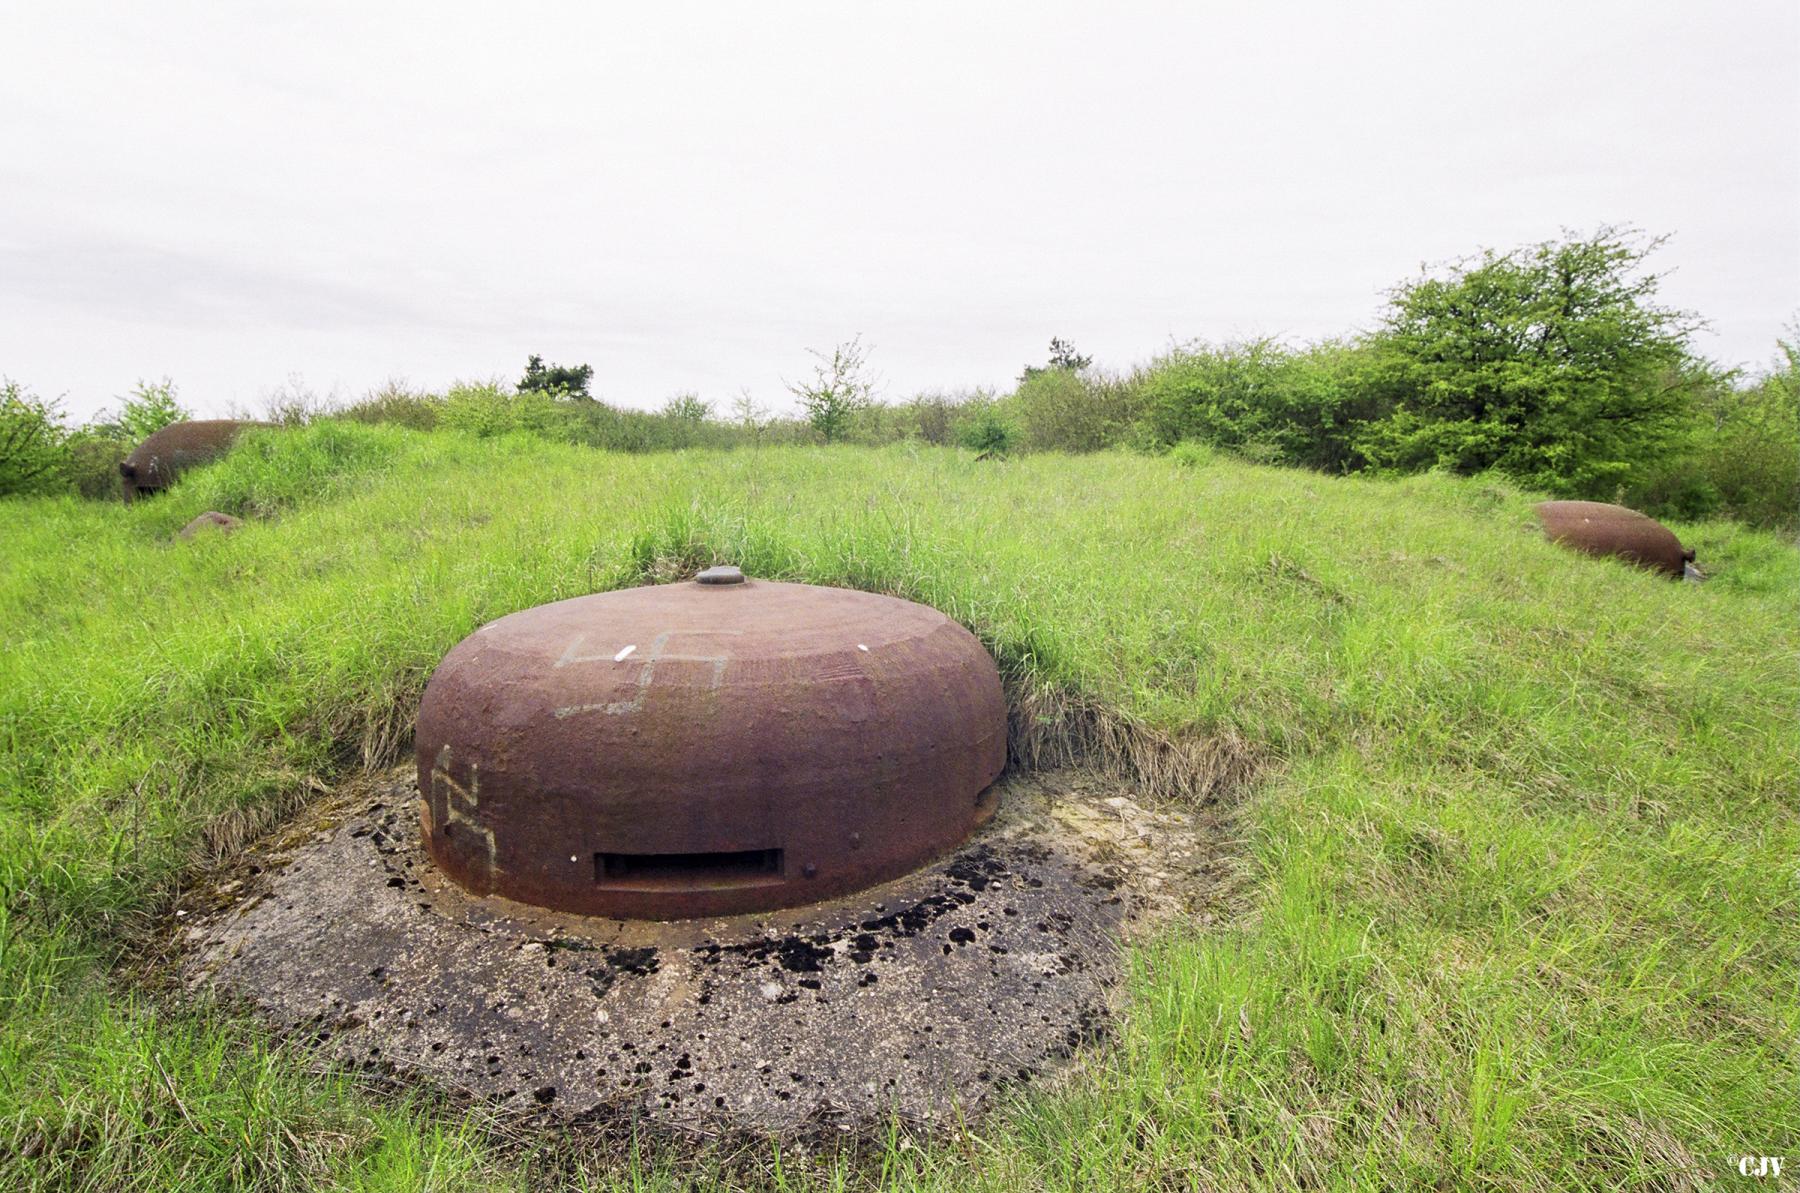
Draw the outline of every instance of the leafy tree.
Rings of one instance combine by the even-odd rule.
[[[1021,384],[1028,382],[1034,377],[1049,372],[1079,373],[1092,365],[1092,357],[1078,353],[1070,342],[1054,337],[1050,340],[1049,359],[1047,366],[1026,366],[1019,379]]]
[[[0,379],[0,496],[38,492],[61,486],[68,455],[68,434],[58,400],[42,400],[12,380]]]
[[[593,375],[593,368],[585,363],[577,366],[545,365],[541,356],[534,354],[529,357],[525,372],[516,388],[520,393],[539,392],[561,397],[591,399],[589,384]]]
[[[113,424],[122,437],[135,444],[165,426],[191,418],[191,413],[178,402],[176,385],[168,377],[156,382],[138,381],[131,394],[122,400],[119,414]]]
[[[1605,226],[1589,237],[1555,241],[1453,264],[1446,276],[1423,278],[1395,289],[1376,344],[1382,363],[1378,378],[1392,414],[1365,427],[1355,446],[1377,466],[1401,470],[1443,467],[1463,474],[1498,468],[1535,487],[1572,496],[1610,497],[1634,470],[1646,466],[1679,432],[1688,402],[1687,339],[1699,322],[1691,315],[1654,302],[1661,276],[1644,270],[1645,261],[1664,240]]]
[[[859,336],[834,348],[830,355],[814,350],[808,350],[816,359],[813,379],[809,382],[789,384],[788,389],[799,401],[810,424],[827,443],[841,440],[848,432],[855,416],[873,402],[875,382],[867,374],[867,353]]]

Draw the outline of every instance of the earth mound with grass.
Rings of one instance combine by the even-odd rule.
[[[1800,1133],[1792,1064],[1800,805],[1799,556],[1790,542],[1725,523],[1673,524],[1711,579],[1691,586],[1555,549],[1537,531],[1530,494],[1486,478],[1334,479],[1209,457],[1043,456],[1000,462],[912,446],[619,456],[535,440],[330,424],[249,436],[226,458],[129,509],[51,497],[7,502],[0,521],[0,1185],[7,1187],[832,1187],[865,1181],[928,1188],[1491,1186],[1533,1189],[1707,1186]],[[544,601],[679,576],[728,560],[760,576],[866,588],[932,604],[972,629],[999,660],[1011,708],[1012,766],[1026,772],[1076,765],[1127,783],[1158,806],[1227,811],[1233,864],[1217,902],[1130,945],[1117,1027],[1060,1081],[1009,1093],[979,1125],[923,1141],[899,1131],[847,1150],[682,1147],[513,1130],[487,1106],[333,1065],[224,1006],[189,1003],[158,950],[187,890],[350,778],[403,759],[422,684],[446,649],[484,621]],[[246,519],[240,531],[174,544],[172,534],[207,509]]]

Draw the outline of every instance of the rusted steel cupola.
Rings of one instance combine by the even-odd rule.
[[[1614,557],[1674,578],[1682,578],[1695,558],[1695,551],[1684,548],[1676,535],[1662,524],[1637,511],[1617,505],[1587,501],[1564,500],[1539,503],[1534,509],[1548,539],[1589,555]]]
[[[158,492],[170,486],[185,469],[207,462],[226,452],[243,431],[268,424],[237,420],[190,420],[170,424],[154,432],[139,444],[120,465],[123,500],[128,503],[143,495]]]
[[[995,663],[972,634],[937,611],[905,600],[848,590],[747,579],[735,568],[712,568],[692,582],[595,594],[525,610],[484,626],[448,652],[426,688],[418,719],[417,744],[424,838],[435,863],[464,888],[568,912],[623,918],[670,919],[756,911],[813,902],[899,876],[961,841],[993,813],[991,786],[1006,761],[1006,711]]]

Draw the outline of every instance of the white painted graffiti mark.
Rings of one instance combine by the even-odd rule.
[[[486,870],[490,875],[498,873],[496,843],[493,831],[479,820],[479,775],[477,762],[470,762],[467,788],[456,782],[449,772],[452,759],[450,746],[446,743],[439,751],[430,773],[433,817],[437,820],[437,808],[441,805],[443,812],[441,823],[447,828],[454,825],[463,826],[482,843]]]
[[[553,665],[553,669],[561,669],[570,665],[608,660],[621,661],[621,655],[629,652],[623,652],[619,655],[594,654],[582,655],[576,654],[588,635],[579,632],[570,642],[563,653]]]
[[[667,649],[670,639],[679,636],[737,636],[741,630],[670,630],[659,634],[642,657],[634,692],[630,700],[582,704],[555,709],[555,717],[561,718],[582,713],[598,711],[610,715],[630,715],[642,708],[659,662],[670,661],[710,662],[713,666],[707,690],[715,690],[720,687],[730,659],[730,655],[672,652]],[[585,635],[577,635],[554,666],[559,668],[574,663],[607,660],[606,655],[580,656],[576,655]],[[632,647],[611,658],[616,662],[624,662]]]

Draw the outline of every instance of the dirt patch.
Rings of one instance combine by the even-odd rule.
[[[1223,865],[1216,824],[1188,812],[1150,807],[1110,780],[1079,771],[1003,778],[1000,814],[969,843],[906,878],[833,902],[764,915],[658,924],[552,914],[499,898],[474,898],[441,878],[419,849],[416,782],[404,771],[320,804],[244,854],[231,873],[192,892],[183,911],[184,981],[247,1002],[282,1031],[311,1039],[325,1056],[554,1119],[640,1121],[710,1135],[750,1132],[794,1135],[877,1126],[892,1116],[930,1128],[967,1119],[1007,1086],[1042,1080],[1109,1027],[1118,1002],[1122,944],[1176,916],[1206,919]]]

